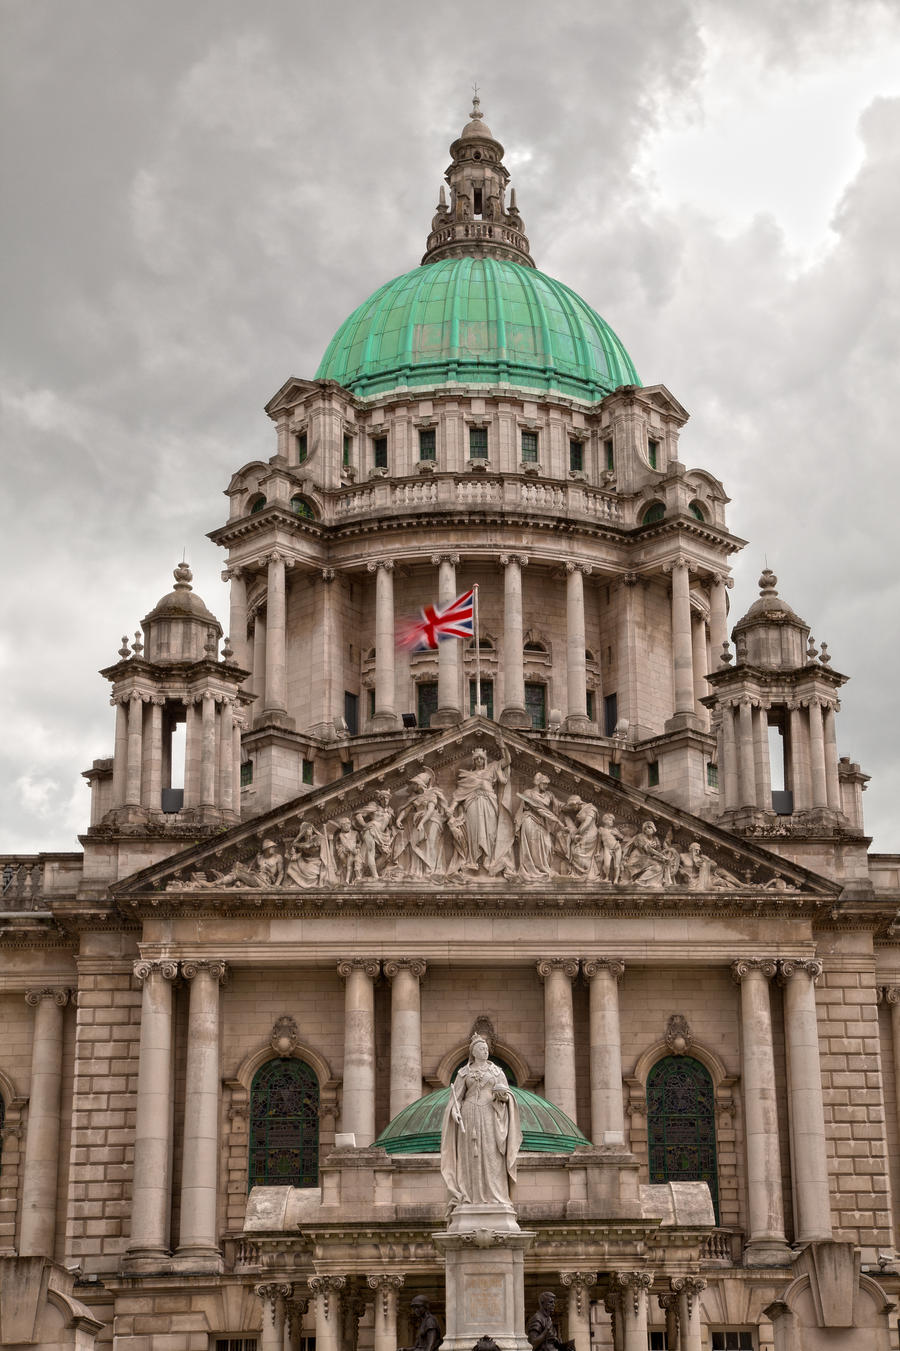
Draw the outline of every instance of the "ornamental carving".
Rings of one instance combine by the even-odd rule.
[[[274,1023],[270,1037],[270,1044],[275,1054],[281,1057],[287,1057],[291,1055],[298,1041],[299,1031],[296,1021],[290,1015],[283,1015]]]
[[[221,853],[168,873],[162,884],[169,891],[305,892],[382,884],[453,888],[509,882],[539,886],[580,886],[599,891],[718,893],[752,889],[789,893],[798,891],[780,869],[692,832],[690,822],[667,821],[655,810],[627,802],[529,753],[514,765],[502,736],[457,759],[411,761],[405,773],[376,774],[352,791],[334,790],[318,805],[303,806],[284,821],[221,847]]]
[[[672,1014],[668,1020],[665,1035],[665,1042],[671,1054],[678,1056],[683,1055],[689,1052],[693,1043],[692,1031],[686,1018],[680,1014]]]

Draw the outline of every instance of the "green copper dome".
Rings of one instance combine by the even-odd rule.
[[[442,1120],[451,1089],[443,1088],[416,1101],[399,1112],[375,1141],[375,1146],[383,1147],[389,1154],[440,1153]],[[535,1094],[513,1086],[511,1092],[519,1104],[523,1137],[523,1152],[572,1153],[577,1146],[590,1143],[578,1128],[559,1108]]]
[[[594,402],[624,384],[641,383],[625,348],[604,320],[568,287],[530,267],[492,257],[445,258],[420,266],[384,285],[351,314],[335,334],[316,373],[316,379],[332,379],[359,395],[377,395],[403,386],[418,387],[450,383],[505,384],[555,392]]]

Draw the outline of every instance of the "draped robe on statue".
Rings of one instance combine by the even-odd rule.
[[[515,1181],[517,1158],[523,1141],[518,1104],[510,1092],[506,1077],[500,1067],[489,1061],[477,1065],[471,1061],[459,1071],[452,1086],[442,1125],[441,1172],[455,1205],[466,1203],[509,1206],[511,1202],[509,1183]],[[453,1115],[454,1107],[458,1107],[464,1127],[462,1131]],[[505,1091],[505,1098],[494,1098],[495,1090]]]

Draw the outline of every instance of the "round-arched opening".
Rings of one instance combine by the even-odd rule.
[[[293,514],[299,517],[312,520],[316,519],[313,508],[307,499],[301,495],[294,495],[290,501],[290,506]]]
[[[665,515],[665,505],[660,502],[653,502],[645,509],[641,518],[641,523],[646,524],[653,523],[664,519]]]
[[[689,505],[689,511],[692,516],[701,521],[705,521],[706,517],[705,513],[698,501],[692,501]]]
[[[289,1186],[309,1188],[318,1186],[319,1122],[319,1086],[315,1071],[304,1061],[297,1058],[282,1058],[266,1062],[254,1076],[250,1092],[249,1186]]]
[[[693,1056],[665,1056],[652,1067],[647,1079],[647,1115],[649,1176],[651,1184],[679,1181],[704,1181],[709,1186],[717,1222],[719,1217],[715,1120],[715,1096],[712,1078],[704,1065]]]
[[[256,513],[264,508],[267,503],[266,495],[260,494],[251,500],[249,508],[250,514]]]

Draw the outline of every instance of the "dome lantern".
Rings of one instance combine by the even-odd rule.
[[[448,206],[443,184],[422,263],[429,263],[442,259],[470,256],[499,258],[534,267],[513,188],[507,204],[506,193],[510,176],[503,162],[504,148],[484,121],[476,91],[469,121],[450,148],[452,162],[444,176],[451,192]]]

